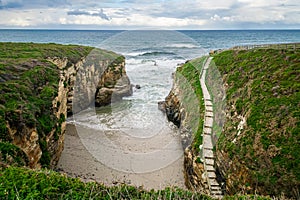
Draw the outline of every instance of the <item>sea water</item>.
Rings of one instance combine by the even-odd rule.
[[[68,121],[78,127],[77,131],[83,145],[93,157],[107,167],[125,173],[148,173],[162,170],[183,157],[183,151],[178,133],[174,126],[166,120],[166,116],[158,109],[157,103],[167,96],[172,86],[172,74],[178,65],[192,59],[206,54],[212,49],[221,49],[239,45],[264,44],[296,42],[300,42],[300,30],[246,30],[224,31],[174,31],[152,30],[118,31],[109,31],[47,30],[0,30],[0,41],[13,42],[27,42],[73,44],[77,44],[97,47],[114,51],[125,56],[126,60],[126,71],[133,85],[139,85],[140,89],[134,87],[133,95],[109,106],[98,108],[89,108],[76,115]],[[183,166],[177,162],[178,168]],[[182,173],[180,169],[175,173]]]

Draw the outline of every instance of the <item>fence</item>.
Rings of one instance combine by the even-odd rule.
[[[245,50],[258,48],[259,49],[286,49],[293,50],[300,49],[300,43],[281,43],[277,44],[266,44],[250,45],[246,45],[236,46],[229,49],[236,50]]]
[[[209,54],[212,55],[216,53],[220,53],[227,50],[242,50],[259,49],[282,49],[295,50],[299,50],[300,48],[300,43],[280,43],[276,44],[265,44],[247,45],[243,45],[237,46],[227,49],[225,49],[211,50]]]

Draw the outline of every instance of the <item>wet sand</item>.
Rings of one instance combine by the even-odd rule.
[[[181,147],[180,140],[175,136],[171,134],[160,133],[150,138],[137,138],[127,134],[122,134],[119,132],[99,131],[72,124],[68,124],[65,139],[64,149],[56,170],[67,174],[72,177],[78,177],[85,181],[95,181],[109,185],[115,185],[120,183],[124,183],[136,186],[142,186],[146,189],[162,189],[169,186],[175,186],[185,188],[184,184],[183,165],[183,151]]]

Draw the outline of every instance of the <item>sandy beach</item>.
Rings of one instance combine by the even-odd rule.
[[[120,183],[124,183],[136,186],[142,186],[146,189],[162,189],[169,186],[175,186],[185,188],[184,184],[183,165],[183,155],[179,139],[173,139],[177,137],[162,133],[150,138],[137,138],[124,134],[100,131],[72,124],[68,124],[65,139],[64,150],[57,167],[57,171],[64,173],[72,177],[78,177],[85,181],[95,181],[109,185],[115,185]]]

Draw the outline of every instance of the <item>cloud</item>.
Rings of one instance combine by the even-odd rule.
[[[74,16],[83,15],[89,16],[100,17],[101,19],[108,20],[109,22],[110,18],[103,12],[103,9],[100,9],[100,11],[94,11],[90,12],[81,10],[75,10],[69,11],[68,10],[67,15],[76,15]]]
[[[174,0],[170,1],[154,0],[150,1],[146,0],[102,0],[100,1],[88,0],[7,0],[0,0],[0,26],[5,27],[16,27],[20,26],[33,27],[50,27],[69,25],[66,27],[75,27],[88,25],[92,25],[96,28],[102,27],[116,29],[129,29],[153,27],[175,29],[204,29],[235,28],[248,28],[247,24],[251,25],[251,28],[259,27],[257,28],[265,27],[278,28],[293,27],[300,28],[300,0],[294,0],[217,0],[213,1],[209,0]]]
[[[244,24],[248,24],[253,26],[257,25],[260,29],[262,25],[270,26],[278,28],[287,27],[291,24],[299,27],[300,23],[300,12],[299,14],[300,2],[293,0],[276,0],[272,1],[264,0],[237,0],[233,5],[231,9],[218,11],[216,10],[213,11],[210,18],[215,24],[220,23],[224,24],[237,25],[243,24],[243,28],[245,27]]]
[[[230,21],[231,21],[231,22],[236,20],[236,17],[234,16],[224,16],[222,17],[217,14],[216,14],[210,18],[211,20],[216,21],[228,21],[226,22]]]
[[[0,0],[0,9],[5,9],[14,8],[18,8],[22,7],[22,1],[18,0]]]
[[[51,7],[49,8],[58,7],[62,7],[68,5],[72,5],[66,1],[68,0],[50,0],[52,1],[46,0],[0,0],[0,9],[22,9],[20,8],[29,9],[38,8],[42,8]]]
[[[0,22],[1,26],[6,27],[14,28],[15,27],[27,27],[25,28],[32,27],[50,25],[57,24],[59,17],[64,13],[54,8],[47,8],[45,9],[40,9],[24,10],[20,10],[18,9],[13,12],[10,12],[10,10],[2,10],[1,13],[1,18]]]

